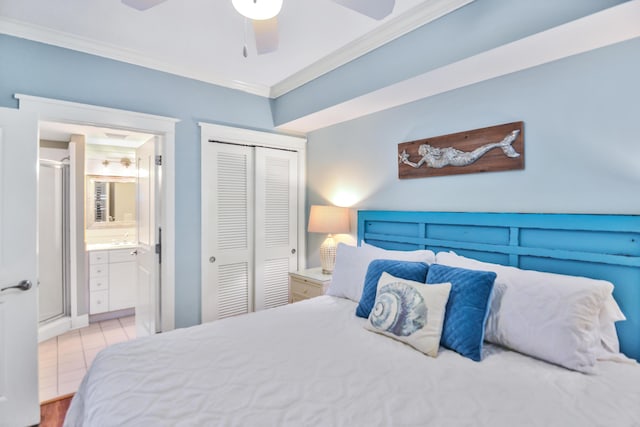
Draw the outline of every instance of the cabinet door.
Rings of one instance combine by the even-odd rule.
[[[287,304],[289,300],[289,271],[297,271],[298,205],[298,153],[289,151],[256,147],[255,152],[255,174],[256,178],[255,205],[255,309],[259,310]]]
[[[113,311],[128,308],[135,307],[136,298],[136,261],[128,261],[130,262],[109,263],[109,311]]]
[[[253,267],[254,213],[254,174],[253,151],[250,147],[216,143],[205,141],[202,150],[202,318],[203,322],[245,313],[252,311]]]

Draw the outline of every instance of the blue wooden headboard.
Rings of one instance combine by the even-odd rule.
[[[615,285],[614,296],[628,320],[616,323],[622,352],[636,360],[640,360],[640,216],[624,215],[546,214],[482,213],[419,212],[397,211],[358,211],[358,243],[363,241],[387,249],[403,250],[430,249],[435,252],[452,250],[459,254],[487,262],[513,266],[525,269],[596,278],[610,281]]]

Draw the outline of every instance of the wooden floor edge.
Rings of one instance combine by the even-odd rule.
[[[49,404],[67,399],[73,397],[75,393],[70,393],[63,395],[44,401],[40,402],[40,406],[41,406]]]

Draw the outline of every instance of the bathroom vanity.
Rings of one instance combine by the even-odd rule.
[[[86,175],[86,224],[85,237],[88,263],[89,305],[89,314],[93,315],[128,310],[121,315],[129,315],[136,304],[137,287],[136,236],[136,183],[134,177],[95,175]]]
[[[127,309],[135,307],[136,297],[136,261],[135,246],[131,245],[122,245],[116,249],[109,249],[110,245],[104,244],[102,245],[88,245],[89,273],[89,314],[96,314]]]

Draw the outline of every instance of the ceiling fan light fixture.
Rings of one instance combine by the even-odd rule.
[[[235,9],[242,15],[253,20],[265,20],[270,19],[278,15],[282,7],[283,0],[232,0],[232,3]]]

